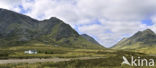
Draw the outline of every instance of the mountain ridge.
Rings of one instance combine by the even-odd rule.
[[[0,41],[1,45],[0,46],[8,46],[25,45],[30,42],[36,41],[41,42],[47,44],[54,45],[58,45],[64,47],[81,48],[103,48],[103,46],[98,46],[100,45],[93,44],[89,41],[79,35],[70,25],[65,23],[61,20],[55,17],[51,17],[50,19],[46,19],[41,21],[39,21],[28,16],[17,13],[16,12],[4,9],[0,9]]]
[[[81,36],[85,38],[89,41],[95,44],[100,45],[102,45],[98,43],[95,39],[90,36],[86,34],[81,34]]]
[[[151,46],[152,45],[156,45],[156,35],[151,29],[147,29],[143,31],[139,31],[130,37],[126,39],[122,40],[121,40],[111,48],[115,49],[133,49],[143,47]]]

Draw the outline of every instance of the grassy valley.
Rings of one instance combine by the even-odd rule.
[[[1,49],[1,53],[0,51],[1,56],[0,58],[4,59],[13,58],[22,58],[20,59],[24,58],[22,59],[27,58],[52,58],[54,57],[67,58],[81,57],[88,56],[104,56],[102,55],[96,55],[96,52],[100,50],[90,49],[82,49],[68,48],[56,46],[52,46],[43,44],[35,44],[31,46],[20,46],[5,48]],[[23,52],[28,50],[35,50],[39,53],[37,54],[26,54]],[[99,49],[102,50],[104,49]]]
[[[101,58],[89,59],[85,60],[79,59],[75,59],[70,61],[54,62],[46,62],[30,63],[22,63],[14,64],[10,64],[4,65],[6,64],[0,64],[0,67],[7,68],[19,68],[23,67],[28,68],[140,68],[138,67],[134,67],[126,65],[121,65],[122,60],[123,62],[122,56],[125,56],[130,58],[126,58],[130,60],[131,55],[132,56],[136,57],[139,56],[143,58],[148,58],[146,59],[151,58],[156,59],[156,57],[153,57],[143,53],[134,52],[128,51],[112,50],[94,50],[90,49],[92,50],[82,49],[77,49],[72,51],[75,51],[71,53],[76,53],[75,56],[76,54],[79,55],[79,56],[76,57],[83,57],[81,56],[80,55],[83,51],[83,56],[93,57],[97,56]],[[149,68],[145,66],[143,67],[141,68]],[[152,67],[150,68],[154,68],[156,67]],[[69,54],[68,55],[69,57]]]

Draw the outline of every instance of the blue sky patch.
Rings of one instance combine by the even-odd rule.
[[[20,8],[20,13],[24,14],[29,12],[31,10],[29,9],[25,10],[22,5],[17,6]]]
[[[142,24],[148,25],[146,26],[152,26],[153,24],[152,20],[150,19],[146,19],[141,21],[142,23]]]

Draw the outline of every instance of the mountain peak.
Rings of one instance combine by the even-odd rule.
[[[149,40],[153,39],[156,40],[153,38],[156,38],[156,34],[150,29],[147,29],[143,31],[140,31],[135,34],[131,37],[128,39],[132,39],[136,41],[147,42],[147,40],[151,39]]]
[[[88,36],[90,35],[84,34],[81,35],[84,36]]]
[[[131,38],[141,37],[142,36],[143,37],[149,35],[147,36],[151,35],[155,35],[155,33],[150,29],[145,29],[147,30],[139,31],[132,36]]]
[[[51,17],[48,19],[59,19],[56,17]]]
[[[147,29],[141,32],[145,33],[150,33],[155,34],[151,29]]]
[[[56,17],[51,17],[49,20],[61,21],[63,22],[63,21]]]
[[[81,36],[83,37],[87,40],[95,44],[101,45],[95,40],[95,39],[90,36],[86,34],[82,34]]]
[[[63,21],[56,17],[51,17],[51,18],[43,20],[42,22],[46,22],[44,21],[51,23],[57,23],[55,22],[63,23]]]
[[[44,44],[48,44],[53,46],[54,45],[58,45],[63,47],[78,48],[103,48],[103,47],[93,43],[80,36],[70,25],[63,22],[63,20],[61,20],[55,17],[51,17],[50,19],[42,20],[44,21],[39,21],[28,16],[12,11],[5,9],[1,9],[0,7],[0,44],[1,42],[0,47],[11,46],[25,45],[29,44],[30,45],[29,43],[34,44],[36,43],[36,41]]]
[[[119,48],[122,47],[120,48],[124,47],[123,48],[127,46],[127,45],[155,45],[156,43],[156,35],[151,29],[147,29],[143,31],[139,31],[132,36],[125,40],[121,42],[119,42],[113,47],[115,48]],[[132,48],[136,46],[131,46]],[[140,43],[142,44],[137,44]],[[143,46],[139,46],[141,47]],[[129,46],[129,48],[130,48],[130,47]]]

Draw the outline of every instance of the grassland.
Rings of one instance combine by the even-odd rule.
[[[141,53],[132,52],[126,51],[121,51],[105,50],[87,50],[88,52],[92,52],[96,53],[96,56],[102,55],[100,56],[106,56],[102,58],[93,59],[83,60],[79,60],[77,59],[69,61],[58,62],[54,63],[56,62],[50,62],[34,63],[31,64],[27,63],[11,64],[5,64],[7,65],[3,64],[3,66],[1,63],[0,68],[139,68],[141,67],[133,67],[125,65],[121,65],[122,60],[123,62],[122,56],[125,56],[129,58],[127,58],[129,61],[130,57],[130,56],[134,56],[135,57],[139,56],[143,58],[151,58],[156,59],[155,57],[149,56],[145,54]],[[74,51],[78,52],[79,50],[79,52],[83,51],[81,52],[86,52],[86,50],[82,49],[78,49]],[[147,66],[143,67],[142,68],[148,68],[150,67],[145,67]],[[155,68],[156,67],[152,67],[150,68]]]
[[[94,49],[81,49],[67,48],[56,46],[47,45],[43,44],[33,44],[35,45],[27,46],[18,46],[14,47],[2,48],[0,50],[0,59],[12,59],[10,58],[15,59],[21,59],[36,58],[56,58],[54,57],[63,58],[73,58],[78,57],[97,56],[95,57],[102,56],[106,56],[102,54],[95,54],[99,52],[99,51],[108,50],[110,49],[98,49],[100,50]],[[26,54],[23,52],[27,50],[35,50],[39,53],[35,54]]]
[[[154,58],[155,60],[156,57],[151,57],[149,53],[147,53],[150,52],[149,48],[143,48],[139,50],[122,50],[104,49],[81,49],[67,48],[56,46],[47,45],[43,44],[39,43],[41,44],[34,44],[30,46],[18,46],[14,47],[2,48],[0,50],[0,59],[25,59],[42,58],[46,59],[49,58],[72,58],[89,57],[102,57],[100,58],[94,59],[82,60],[78,59],[74,59],[70,61],[54,62],[49,61],[47,62],[28,63],[24,63],[8,64],[0,64],[0,68],[136,68],[138,67],[133,67],[127,66],[125,65],[121,66],[121,62],[123,61],[122,56],[130,57],[131,56],[137,57],[138,56],[145,58],[150,58]],[[35,50],[39,53],[35,54],[24,54],[24,50],[25,52],[27,50]],[[156,52],[151,53],[154,55],[155,53]],[[149,68],[147,67],[141,67],[144,68]],[[153,49],[151,51],[154,51],[154,47]],[[148,52],[143,52],[145,51],[148,51]],[[128,59],[130,59],[129,57]],[[155,68],[154,66],[153,68]]]

